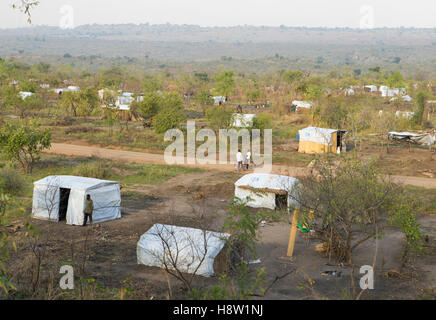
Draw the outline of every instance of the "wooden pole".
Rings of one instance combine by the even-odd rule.
[[[298,218],[298,209],[295,209],[293,213],[293,217],[290,232],[289,242],[288,244],[287,257],[292,257],[293,255],[293,253],[295,242],[297,230]]]

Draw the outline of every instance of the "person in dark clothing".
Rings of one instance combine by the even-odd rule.
[[[88,194],[86,199],[84,213],[84,221],[83,226],[86,226],[88,218],[89,218],[90,222],[90,224],[93,224],[92,215],[94,209],[93,202],[90,195]]]

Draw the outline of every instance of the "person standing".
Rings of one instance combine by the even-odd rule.
[[[239,172],[242,168],[243,170],[243,156],[240,150],[238,150],[238,154],[237,152],[236,157],[238,165],[238,170]]]
[[[90,224],[93,224],[92,215],[94,209],[93,202],[90,195],[88,194],[86,199],[84,213],[84,221],[83,226],[86,226],[88,218],[89,218],[90,222]]]
[[[251,163],[251,153],[249,149],[246,154],[245,164],[246,166],[246,170],[250,169],[249,168],[249,164]]]

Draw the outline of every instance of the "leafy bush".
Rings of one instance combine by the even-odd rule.
[[[107,179],[110,177],[111,173],[110,166],[106,163],[99,161],[100,162],[92,163],[93,164],[84,163],[76,167],[73,172],[73,175],[86,177],[90,177],[100,179]]]
[[[5,156],[7,160],[13,161],[17,161],[20,165],[27,173],[31,173],[33,165],[39,161],[41,152],[51,146],[51,133],[50,129],[43,129],[38,123],[31,121],[26,122],[22,121],[19,121],[14,123],[9,123],[2,127],[0,131],[0,145],[2,148],[2,152]]]
[[[209,108],[206,112],[206,118],[209,122],[210,126],[217,130],[221,129],[225,129],[229,127],[231,123],[232,113],[231,109],[222,107],[211,107],[213,108]]]
[[[253,128],[258,129],[260,129],[263,135],[263,130],[268,129],[272,129],[272,123],[271,116],[267,114],[258,114],[256,118],[254,118],[253,123]]]
[[[21,194],[23,190],[25,187],[25,182],[22,176],[16,170],[7,167],[5,168],[0,169],[0,190],[10,195],[16,195]]]
[[[186,116],[183,110],[183,103],[177,93],[168,93],[164,95],[162,103],[162,107],[159,112],[156,116],[153,121],[153,127],[157,133],[163,133],[170,129],[177,128],[182,122],[186,120]]]

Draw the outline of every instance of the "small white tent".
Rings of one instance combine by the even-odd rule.
[[[248,174],[239,179],[235,184],[235,196],[243,200],[247,200],[247,206],[258,208],[266,208],[274,210],[276,207],[285,205],[289,207],[293,201],[289,197],[289,193],[300,181],[292,177],[274,174],[258,173],[251,173],[253,174]]]
[[[182,272],[191,273],[208,277],[214,275],[214,261],[217,256],[224,247],[227,239],[231,234],[220,233],[198,229],[159,224],[155,224],[145,233],[141,237],[137,245],[137,260],[138,264],[163,268],[167,267],[173,270],[176,268]]]
[[[89,193],[94,204],[93,219],[95,223],[121,218],[120,205],[121,205],[120,186],[118,182],[102,180],[92,178],[72,176],[49,176],[33,183],[34,185],[32,216],[35,218],[58,221],[65,219],[67,224],[72,225],[82,225],[84,217],[84,209],[86,197]]]
[[[254,118],[258,117],[257,116],[256,114],[244,114],[234,113],[232,116],[232,125],[233,127],[242,128],[252,127],[253,126]]]
[[[309,102],[295,100],[291,102],[293,106],[295,106],[297,112],[299,108],[307,109],[311,109],[313,106],[313,104]]]
[[[35,94],[31,92],[26,92],[20,91],[19,93],[20,97],[24,100],[29,97]]]

